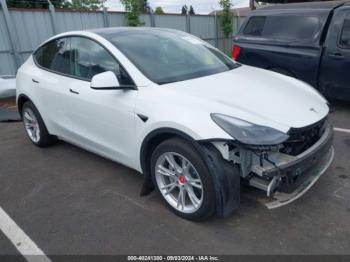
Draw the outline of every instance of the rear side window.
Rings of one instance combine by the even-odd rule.
[[[243,31],[244,35],[284,41],[298,41],[302,42],[311,41],[315,39],[319,34],[322,25],[319,16],[305,16],[277,15],[275,16],[254,16],[250,18],[246,26]]]
[[[340,39],[340,44],[345,47],[348,48],[350,48],[350,12],[346,17],[344,21],[344,22]]]
[[[264,28],[265,24],[266,17],[264,16],[258,16],[254,17],[251,17],[248,22],[244,30],[244,35],[254,36],[258,36],[258,37],[262,36],[262,32]]]
[[[35,52],[34,57],[35,61],[42,67],[61,73],[68,74],[69,72],[70,55],[66,48],[67,42],[66,37],[61,39],[57,39],[45,44],[41,47]]]

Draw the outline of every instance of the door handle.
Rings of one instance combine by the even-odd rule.
[[[79,92],[75,91],[71,89],[70,88],[70,92],[74,94],[79,94]]]
[[[332,53],[334,54],[329,54],[329,57],[336,60],[340,60],[344,58],[344,56],[340,53]]]
[[[34,79],[32,79],[32,82],[37,83],[38,83],[40,82]]]

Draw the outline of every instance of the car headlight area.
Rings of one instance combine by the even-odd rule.
[[[277,130],[269,127],[257,125],[243,120],[225,115],[224,114],[212,113],[211,116],[212,120],[227,133],[235,139],[244,144],[253,145],[276,145],[282,143],[290,137],[288,135]]]

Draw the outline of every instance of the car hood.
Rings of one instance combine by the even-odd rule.
[[[211,113],[219,113],[228,115],[248,121],[253,123],[272,127],[284,132],[288,131],[290,127],[297,128],[304,127],[312,124],[327,116],[329,109],[326,100],[312,87],[299,80],[273,72],[248,66],[240,66],[240,67],[227,72],[185,81],[168,84],[161,87],[182,95],[183,100],[192,101],[193,110],[197,106],[204,108]]]

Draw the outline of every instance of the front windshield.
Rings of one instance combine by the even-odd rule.
[[[238,65],[222,53],[207,43],[199,39],[188,34],[176,31],[160,30],[127,30],[114,35],[109,34],[104,36],[128,57],[141,72],[152,81],[159,84],[163,84],[191,79],[219,73],[233,69]]]

